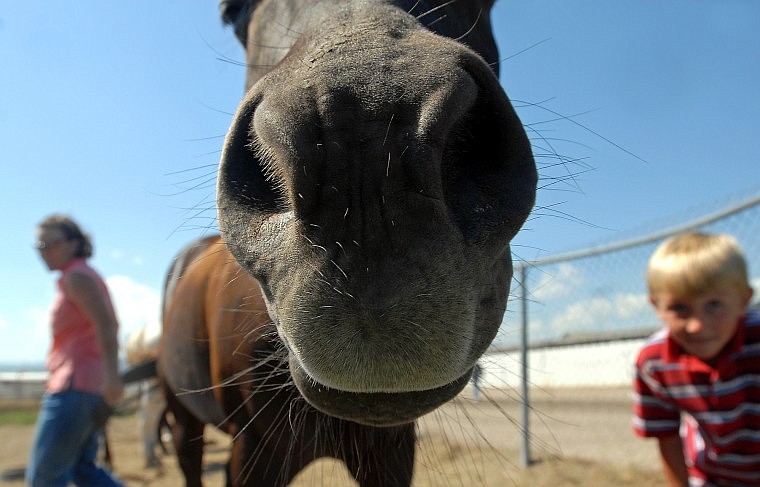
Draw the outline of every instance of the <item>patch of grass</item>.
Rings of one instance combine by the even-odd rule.
[[[0,411],[0,425],[9,425],[13,424],[18,425],[26,425],[35,424],[37,417],[37,412],[23,411]]]
[[[25,425],[34,424],[37,418],[39,406],[39,401],[35,400],[13,399],[2,399],[0,402],[0,425]]]

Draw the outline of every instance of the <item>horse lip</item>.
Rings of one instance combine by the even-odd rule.
[[[295,357],[291,354],[289,360],[291,375],[296,386],[308,403],[318,410],[327,415],[369,426],[388,427],[407,424],[430,412],[456,396],[467,384],[471,376],[472,368],[459,378],[441,387],[429,390],[398,393],[360,393],[337,390],[316,382],[300,365]]]

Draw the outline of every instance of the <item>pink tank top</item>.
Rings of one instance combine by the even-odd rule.
[[[57,284],[58,290],[51,308],[53,343],[47,358],[47,368],[50,373],[47,384],[47,390],[52,393],[64,391],[68,389],[93,393],[100,393],[104,380],[104,368],[96,329],[83,312],[65,294],[62,287],[62,280],[70,273],[86,274],[96,280],[109,307],[113,309],[109,293],[104,280],[82,259],[74,259],[63,268],[61,276]]]

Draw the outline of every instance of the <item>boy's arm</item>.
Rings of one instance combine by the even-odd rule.
[[[688,487],[688,479],[686,463],[684,459],[682,443],[680,436],[676,434],[668,437],[658,438],[660,453],[665,477],[669,486],[674,487]]]

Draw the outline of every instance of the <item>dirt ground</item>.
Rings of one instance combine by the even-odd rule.
[[[451,486],[606,486],[662,485],[655,444],[632,436],[630,425],[630,395],[626,389],[572,389],[574,390],[531,391],[532,412],[529,423],[532,466],[526,469],[520,467],[521,428],[518,395],[513,391],[486,391],[479,402],[474,402],[465,394],[419,422],[420,438],[413,487]],[[114,417],[109,426],[115,470],[128,486],[179,486],[184,484],[174,457],[164,457],[162,470],[144,469],[140,448],[137,415]],[[0,437],[7,439],[0,443],[0,473],[8,473],[25,465],[34,426],[0,425]],[[301,487],[325,486],[336,487],[356,485],[339,462],[320,460],[301,473],[291,485]],[[204,484],[210,486],[224,486],[224,468],[229,440],[225,435],[208,428]],[[2,486],[24,486],[21,480],[0,480]]]

